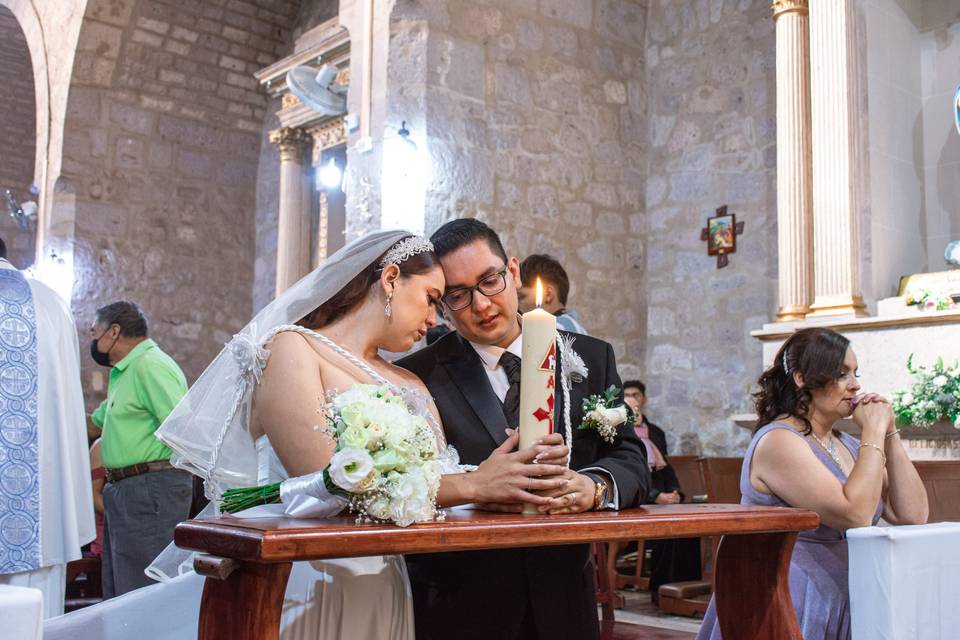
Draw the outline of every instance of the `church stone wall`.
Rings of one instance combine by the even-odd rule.
[[[749,433],[727,419],[731,414],[750,411],[748,392],[760,372],[761,344],[749,335],[775,314],[777,261],[775,174],[776,148],[775,36],[769,0],[722,0],[710,3],[687,0],[657,0],[650,5],[646,54],[649,101],[649,175],[646,190],[646,285],[641,295],[648,306],[648,339],[644,372],[648,387],[650,418],[667,430],[672,452],[741,455]],[[708,257],[699,232],[715,209],[724,203],[745,225],[745,233],[737,239],[737,251],[726,268],[717,269],[716,258]]]
[[[36,106],[33,71],[26,38],[16,18],[9,9],[0,5],[0,89],[3,93],[0,97],[0,192],[0,234],[6,245],[8,259],[19,268],[29,267],[34,261],[34,236],[32,232],[20,230],[8,213],[3,193],[5,189],[12,189],[21,202],[37,199],[28,192],[34,177],[36,147]]]
[[[646,2],[611,0],[580,2],[520,0],[485,1],[455,0],[448,2],[398,0],[393,10],[389,68],[389,119],[406,119],[413,135],[424,132],[433,170],[426,199],[426,232],[454,217],[478,217],[500,231],[508,252],[521,258],[533,252],[551,253],[563,263],[573,283],[569,305],[577,310],[590,333],[612,342],[624,372],[636,374],[643,359],[645,303],[642,295],[645,215],[644,196],[647,138],[645,63]]]
[[[285,54],[299,2],[220,0],[198,3],[157,0],[140,0],[112,13],[88,13],[84,18],[70,93],[58,200],[74,207],[75,227],[73,308],[82,331],[90,324],[95,308],[117,299],[130,299],[142,304],[150,320],[152,335],[180,363],[192,383],[227,340],[250,319],[254,270],[254,220],[257,170],[267,98],[251,74]],[[90,403],[103,396],[104,374],[84,357],[84,381]]]

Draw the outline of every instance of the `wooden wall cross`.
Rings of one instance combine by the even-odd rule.
[[[717,269],[723,268],[729,264],[728,255],[736,251],[736,238],[744,232],[744,222],[737,222],[735,214],[728,214],[726,204],[716,209],[715,216],[708,218],[706,227],[701,230],[701,241],[707,242],[707,253],[711,256],[717,255]]]

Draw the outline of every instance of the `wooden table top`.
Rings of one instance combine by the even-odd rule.
[[[356,524],[353,516],[345,515],[323,520],[300,520],[285,518],[240,519],[231,516],[186,521],[176,527],[175,538],[176,546],[228,558],[258,562],[285,562],[300,560],[377,555],[423,553],[584,543],[603,540],[610,541],[811,530],[820,524],[816,513],[800,509],[714,504],[683,504],[679,505],[652,505],[618,511],[589,512],[559,516],[492,513],[464,508],[448,509],[446,521],[413,525],[406,528],[381,524]]]

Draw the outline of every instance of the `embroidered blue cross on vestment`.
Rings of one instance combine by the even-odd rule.
[[[33,570],[41,566],[40,550],[39,441],[37,413],[38,377],[36,317],[30,285],[18,270],[0,268],[0,575]]]

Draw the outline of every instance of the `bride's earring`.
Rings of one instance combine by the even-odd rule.
[[[388,293],[386,303],[384,309],[384,313],[387,318],[391,318],[392,312],[391,302],[393,295],[393,290],[392,292]]]

